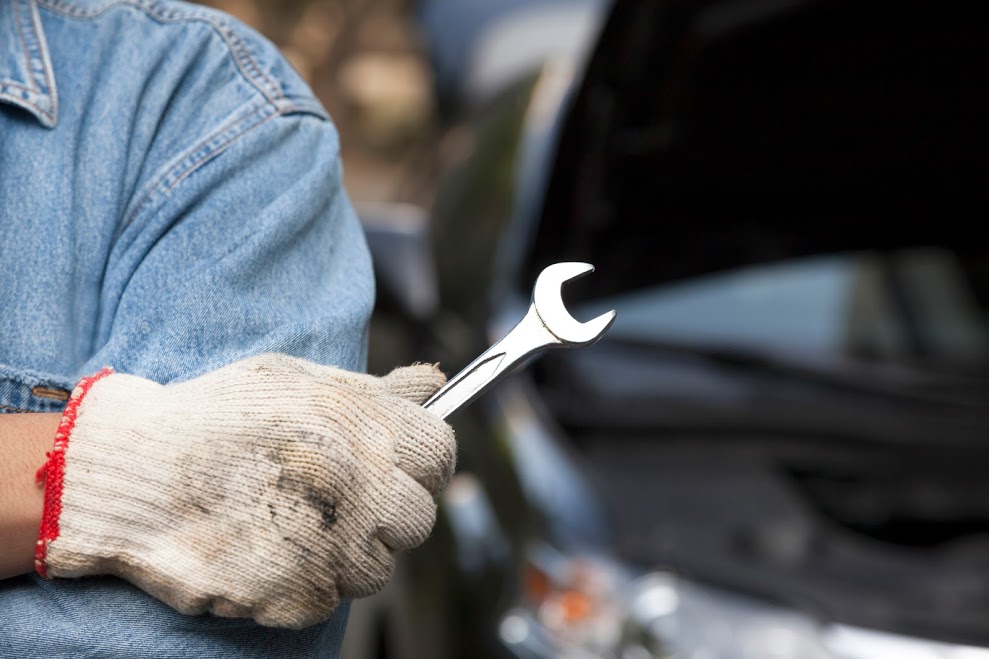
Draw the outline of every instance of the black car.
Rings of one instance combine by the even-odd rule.
[[[434,205],[421,219],[390,227],[366,215],[380,281],[370,352],[373,373],[414,361],[437,361],[451,376],[504,333],[525,313],[534,280],[543,267],[559,261],[588,261],[596,271],[565,287],[566,305],[580,319],[615,308],[618,319],[601,341],[584,349],[550,351],[452,418],[461,446],[457,474],[442,498],[436,530],[422,547],[403,556],[392,582],[378,596],[355,602],[347,642],[353,657],[602,657],[626,659],[989,658],[989,245],[984,236],[989,167],[989,24],[985,2],[850,2],[835,0],[621,0],[613,4],[587,61],[549,61],[502,92],[458,130],[461,157],[447,170]]]
[[[431,67],[438,115],[443,119],[452,118],[465,109],[485,103],[491,95],[541,62],[551,58],[578,56],[591,39],[610,0],[412,0],[415,25]]]

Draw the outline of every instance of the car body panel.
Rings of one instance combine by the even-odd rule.
[[[607,337],[590,348],[546,355],[452,418],[460,448],[457,476],[441,500],[436,532],[422,547],[401,558],[399,583],[382,594],[410,630],[387,656],[436,658],[565,655],[531,603],[530,569],[547,551],[628,572],[623,593],[664,575],[683,581],[678,592],[712,620],[679,640],[702,644],[718,615],[735,616],[737,633],[775,621],[793,638],[813,638],[785,658],[879,656],[908,648],[944,656],[989,645],[989,582],[984,571],[989,421],[986,243],[973,228],[970,206],[986,207],[987,95],[978,75],[987,10],[982,4],[816,1],[658,2],[616,2],[587,60],[548,60],[471,112],[457,128],[464,149],[445,176],[419,236],[435,266],[435,311],[416,315],[385,282],[372,325],[371,370],[380,372],[407,361],[435,361],[452,375],[522,318],[536,274],[549,262],[590,261],[598,269],[567,290],[567,305],[581,318],[615,306],[619,316]],[[606,652],[579,635],[573,656],[612,656],[639,647],[623,636]],[[768,656],[727,643],[723,658]]]

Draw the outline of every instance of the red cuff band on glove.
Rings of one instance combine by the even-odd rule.
[[[79,406],[89,389],[99,380],[113,372],[109,366],[93,375],[82,379],[73,390],[56,433],[53,450],[45,454],[48,459],[36,474],[36,481],[45,487],[43,513],[35,553],[35,569],[43,577],[47,578],[47,565],[45,561],[48,544],[59,536],[59,517],[61,510],[61,501],[65,461],[64,452],[68,444],[70,434],[75,424]]]

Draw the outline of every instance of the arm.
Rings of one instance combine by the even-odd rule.
[[[168,385],[106,369],[78,383],[66,408],[51,456],[44,470],[46,492],[36,556],[38,573],[46,577],[118,576],[184,613],[250,618],[263,625],[299,629],[327,619],[342,600],[371,595],[384,587],[394,567],[394,553],[412,549],[426,540],[435,519],[435,496],[452,474],[455,451],[452,428],[420,405],[446,380],[433,365],[406,366],[381,377],[347,371],[278,353],[247,358],[190,380]]]
[[[50,451],[60,418],[59,414],[26,414],[0,414],[0,549],[0,580],[33,571],[34,551],[42,512],[43,490],[35,483],[35,473],[45,462],[46,452]]]
[[[264,625],[299,629],[328,618],[342,600],[370,595],[384,586],[394,566],[394,554],[420,545],[433,527],[436,496],[452,473],[455,450],[452,428],[420,406],[446,380],[435,367],[420,364],[379,379],[363,373],[367,324],[374,298],[370,261],[359,222],[344,192],[335,132],[328,122],[301,114],[248,122],[236,140],[204,142],[227,146],[193,171],[161,177],[162,187],[142,199],[119,236],[103,277],[97,350],[80,375],[91,376],[108,364],[115,372],[81,380],[62,418],[76,421],[58,436],[65,442],[47,465],[38,573],[53,579],[107,575],[121,577],[182,613],[251,618]]]

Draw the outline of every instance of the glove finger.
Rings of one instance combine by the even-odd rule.
[[[419,405],[425,402],[446,383],[448,377],[434,364],[414,364],[409,366],[398,367],[380,379],[380,384],[384,390]]]
[[[331,581],[316,588],[310,584],[302,584],[307,597],[300,597],[297,589],[284,588],[264,601],[252,616],[257,623],[264,626],[294,629],[301,629],[326,620],[338,606],[340,601],[335,584]],[[214,613],[223,616],[224,612],[214,605]]]
[[[457,452],[455,434],[451,425],[418,405],[409,403],[396,406],[396,413],[402,415],[398,418],[399,428],[396,438],[395,449],[397,466],[433,495],[439,494],[446,486],[455,471]]]
[[[337,583],[339,594],[342,598],[353,599],[367,597],[378,592],[386,585],[394,570],[395,560],[393,552],[378,538],[371,534],[366,541],[360,544],[360,550],[345,558],[350,558],[340,569]]]
[[[382,503],[382,512],[378,527],[378,538],[393,551],[405,551],[410,550],[422,544],[430,534],[436,519],[436,503],[432,495],[410,476],[401,470],[395,470],[395,486]]]

